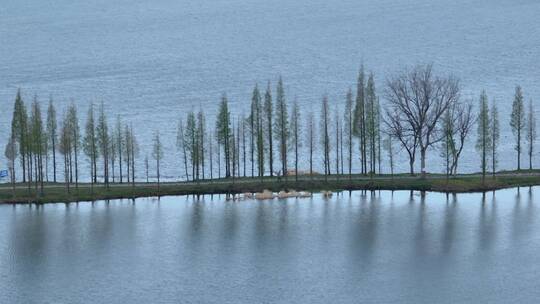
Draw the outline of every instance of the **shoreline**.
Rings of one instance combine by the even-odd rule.
[[[540,171],[522,171],[520,172],[500,172],[494,177],[490,175],[486,177],[483,184],[481,175],[475,174],[463,174],[446,178],[445,174],[427,174],[425,178],[405,174],[395,175],[377,175],[372,177],[361,175],[330,175],[326,177],[321,175],[307,176],[299,176],[297,182],[295,176],[281,177],[248,177],[207,180],[196,182],[166,182],[160,183],[159,190],[156,182],[144,183],[136,182],[135,185],[124,183],[110,184],[109,190],[102,184],[97,184],[92,187],[90,183],[79,183],[78,191],[74,184],[70,185],[70,192],[68,193],[63,183],[47,183],[44,187],[44,196],[36,196],[35,185],[32,185],[29,192],[27,184],[18,183],[16,187],[16,194],[14,198],[11,184],[4,184],[0,186],[0,204],[30,204],[63,203],[103,200],[184,195],[230,194],[255,193],[267,190],[274,192],[294,190],[311,192],[330,191],[335,192],[342,191],[365,190],[369,191],[378,190],[403,190],[450,193],[478,193],[516,187],[540,186]]]

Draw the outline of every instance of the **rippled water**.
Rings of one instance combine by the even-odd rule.
[[[483,200],[481,194],[460,194],[455,197],[429,192],[425,197],[407,192],[342,193],[326,201],[316,194],[312,199],[229,202],[218,196],[195,199],[188,197],[167,197],[160,199],[120,200],[105,202],[35,206],[0,206],[0,303],[358,303],[534,303],[540,296],[537,286],[540,272],[540,217],[537,198],[540,188],[520,188],[488,193]]]
[[[72,97],[80,108],[80,116],[84,119],[89,102],[105,101],[110,119],[119,114],[134,124],[142,147],[141,160],[150,149],[152,132],[160,127],[167,150],[162,173],[170,177],[180,176],[180,159],[174,152],[176,121],[189,110],[203,108],[212,116],[223,91],[231,98],[233,114],[239,114],[248,104],[255,81],[263,85],[269,79],[275,82],[279,74],[283,75],[289,100],[296,96],[306,110],[319,110],[320,97],[328,92],[332,104],[343,104],[345,92],[354,82],[361,61],[375,72],[378,88],[382,89],[385,77],[407,65],[433,61],[440,73],[453,73],[462,79],[464,98],[477,97],[483,88],[500,105],[502,136],[500,167],[506,169],[515,168],[513,140],[508,127],[511,97],[516,84],[523,85],[526,99],[540,100],[540,60],[540,36],[538,24],[539,0],[341,0],[337,1],[309,0],[248,0],[114,0],[80,1],[2,0],[0,12],[0,144],[2,151],[8,135],[12,104],[17,88],[22,88],[28,101],[36,94],[45,101],[51,93],[59,104],[59,114]],[[472,140],[465,149],[461,170],[469,172],[480,169]],[[433,152],[429,164],[429,170],[443,172],[437,152]],[[399,160],[400,170],[407,170],[407,163]],[[2,152],[0,167],[4,167]]]

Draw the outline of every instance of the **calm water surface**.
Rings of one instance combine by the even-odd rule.
[[[224,91],[229,96],[231,113],[236,116],[248,109],[253,86],[257,81],[262,88],[269,79],[275,84],[279,75],[284,77],[287,101],[298,100],[305,119],[309,110],[319,112],[322,94],[328,94],[333,111],[336,106],[344,108],[347,88],[354,86],[360,64],[364,62],[375,74],[377,88],[384,103],[383,87],[386,77],[406,67],[420,63],[434,62],[437,73],[454,74],[462,80],[463,99],[474,98],[476,107],[481,90],[486,89],[490,99],[498,103],[501,123],[501,142],[499,164],[500,169],[512,169],[516,167],[513,139],[509,126],[511,103],[516,83],[523,86],[526,100],[532,99],[540,105],[540,29],[539,24],[540,0],[530,0],[206,0],[96,0],[88,1],[0,0],[0,152],[8,141],[13,103],[17,88],[22,88],[26,100],[30,102],[36,93],[43,102],[53,95],[60,115],[72,100],[78,107],[83,128],[89,103],[103,101],[112,122],[117,114],[133,125],[141,146],[141,160],[137,172],[144,172],[142,158],[151,151],[153,133],[160,128],[166,152],[161,171],[166,178],[178,178],[182,173],[179,156],[175,155],[176,123],[190,110],[205,109],[211,127],[219,100]],[[476,173],[480,168],[473,138],[465,148],[459,170]],[[444,172],[438,151],[432,150],[428,164],[430,171]],[[405,153],[401,153],[397,165],[402,172],[408,169]],[[299,167],[308,168],[307,158],[303,157]],[[0,153],[0,169],[4,166],[4,154]],[[84,167],[81,172],[85,179],[89,170]],[[536,157],[535,166],[540,166],[540,157]]]
[[[537,198],[540,194],[540,188],[521,188],[489,193],[483,200],[481,194],[463,194],[453,197],[429,192],[425,197],[407,192],[345,193],[326,200],[316,194],[312,199],[228,202],[218,196],[201,198],[173,197],[89,203],[36,206],[0,206],[0,303],[360,303],[532,303],[540,297],[538,286],[540,269],[540,217]]]

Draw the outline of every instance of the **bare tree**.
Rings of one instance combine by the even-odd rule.
[[[455,148],[452,152],[453,159],[452,160],[451,171],[454,175],[457,174],[458,164],[459,159],[463,150],[467,138],[472,128],[476,121],[473,111],[473,105],[471,101],[463,103],[457,103],[456,111],[457,115],[455,129],[457,138]]]
[[[444,138],[444,134],[438,130],[438,124],[442,116],[448,108],[459,100],[460,94],[459,83],[457,79],[451,76],[441,77],[434,75],[432,65],[430,64],[423,66],[418,66],[412,69],[399,74],[389,79],[387,83],[386,97],[388,101],[387,113],[399,116],[400,124],[411,133],[413,137],[412,142],[416,138],[420,155],[422,176],[426,175],[426,164],[427,150],[432,146]]]
[[[442,142],[443,153],[447,158],[447,174],[457,174],[458,163],[466,141],[470,131],[476,121],[473,112],[473,105],[471,101],[463,102],[459,102],[455,103],[448,108],[443,118],[443,124],[442,131],[445,139]]]
[[[388,134],[393,138],[397,139],[403,148],[407,153],[409,160],[410,174],[414,176],[414,165],[416,158],[416,151],[418,147],[418,138],[417,133],[413,130],[405,117],[403,117],[397,109],[387,108],[386,111],[386,116],[384,120]]]

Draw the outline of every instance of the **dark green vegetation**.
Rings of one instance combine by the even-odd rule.
[[[325,190],[335,191],[350,190],[404,190],[450,192],[454,193],[463,192],[481,192],[513,187],[520,187],[540,185],[540,171],[505,172],[498,173],[495,178],[489,178],[483,182],[481,174],[458,175],[448,179],[442,174],[428,174],[425,178],[403,174],[391,176],[387,175],[378,175],[371,178],[363,175],[356,175],[302,176],[296,181],[294,177],[279,177],[220,179],[195,182],[178,182],[160,183],[159,188],[157,183],[115,184],[110,184],[108,188],[101,186],[97,187],[87,183],[80,183],[77,191],[74,187],[69,194],[63,184],[47,183],[43,186],[45,190],[42,196],[37,195],[32,187],[30,191],[23,185],[19,184],[14,197],[13,189],[8,185],[0,186],[0,203],[15,203],[19,204],[30,203],[72,202],[110,199],[178,195],[231,194],[251,192],[261,192],[266,189],[276,192],[284,190],[320,191]]]

